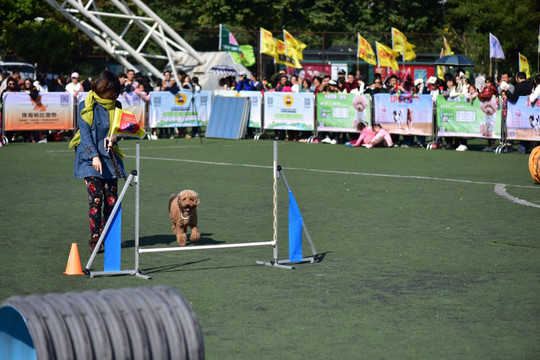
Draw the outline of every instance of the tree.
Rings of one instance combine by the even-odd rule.
[[[38,70],[62,72],[63,70],[72,66],[72,58],[77,47],[78,33],[71,25],[62,19],[47,5],[39,1],[31,0],[0,0],[0,26],[1,30],[0,39],[3,45],[3,55],[8,54],[14,55],[16,60],[23,60],[38,64]]]
[[[530,60],[537,58],[537,50],[540,20],[540,3],[535,0],[524,0],[517,2],[502,0],[487,0],[476,2],[461,0],[448,0],[446,5],[447,11],[445,18],[449,31],[454,34],[456,49],[470,57],[477,65],[477,70],[487,73],[489,69],[489,32],[497,37],[503,47],[505,58],[501,67],[514,73],[518,70],[518,52],[522,53]]]

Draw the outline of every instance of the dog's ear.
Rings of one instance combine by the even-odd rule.
[[[198,194],[194,194],[196,195],[196,203],[195,201],[196,206],[198,206],[200,202],[200,199]]]

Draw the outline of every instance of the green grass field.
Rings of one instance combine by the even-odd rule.
[[[261,247],[141,254],[140,269],[152,277],[151,281],[129,276],[88,277],[63,275],[72,242],[78,243],[83,269],[89,258],[86,190],[83,181],[73,179],[73,151],[67,150],[67,143],[30,144],[16,143],[0,148],[1,189],[0,216],[1,239],[0,264],[0,303],[10,296],[160,285],[175,287],[192,305],[203,330],[207,359],[540,359],[540,244],[539,229],[540,185],[534,184],[528,171],[528,155],[395,148],[371,150],[280,141],[279,160],[322,261],[297,265],[295,271],[256,265],[255,260],[271,261],[272,247]],[[140,238],[142,247],[177,247],[167,214],[168,195],[189,187],[200,193],[199,223],[203,244],[223,244],[272,240],[272,141],[202,139],[177,140],[141,141],[141,175]],[[134,253],[134,187],[123,202],[122,267],[132,270]],[[280,179],[278,233],[280,258],[288,258],[287,193]],[[126,171],[135,168],[135,140],[120,143],[127,156]],[[98,255],[91,268],[102,271],[103,255]],[[495,192],[496,184],[504,184],[506,198]],[[304,255],[312,255],[309,246],[304,243]],[[517,204],[512,197],[525,201]]]

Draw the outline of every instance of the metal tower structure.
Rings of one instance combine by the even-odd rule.
[[[167,61],[175,79],[178,79],[175,65],[186,60],[186,55],[192,58],[193,65],[201,65],[205,64],[205,58],[196,51],[180,36],[142,1],[138,0],[129,0],[130,5],[124,0],[112,0],[108,2],[91,0],[44,0],[53,7],[126,68],[135,70],[158,78],[162,77],[162,72],[151,63],[157,59]],[[163,50],[163,54],[152,54],[144,52],[145,47],[152,41]],[[127,23],[122,31],[118,33],[109,26],[111,19],[118,19],[117,23]],[[136,40],[127,40],[126,35],[134,26],[138,27]],[[104,11],[99,8],[104,3],[113,4],[116,8],[117,12]],[[132,63],[130,59],[134,59],[136,64]],[[131,33],[130,39],[134,38],[133,33]]]

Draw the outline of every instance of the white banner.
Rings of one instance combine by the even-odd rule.
[[[242,91],[238,92],[233,90],[215,90],[214,95],[217,96],[235,97],[237,96],[250,98],[250,117],[248,127],[255,128],[261,128],[262,120],[262,111],[263,97],[261,91]]]
[[[29,130],[72,130],[74,127],[74,97],[67,93],[63,93],[52,92],[50,93],[40,93],[34,101],[28,93],[4,93],[3,105],[4,117],[4,130],[8,131]]]
[[[149,115],[149,123],[151,128],[183,127],[206,126],[210,116],[211,106],[211,91],[191,92],[180,92],[173,94],[167,90],[162,92],[150,92]]]
[[[266,92],[264,104],[264,129],[298,130],[313,131],[314,127],[314,116],[315,102],[314,95],[310,93],[271,92]]]

